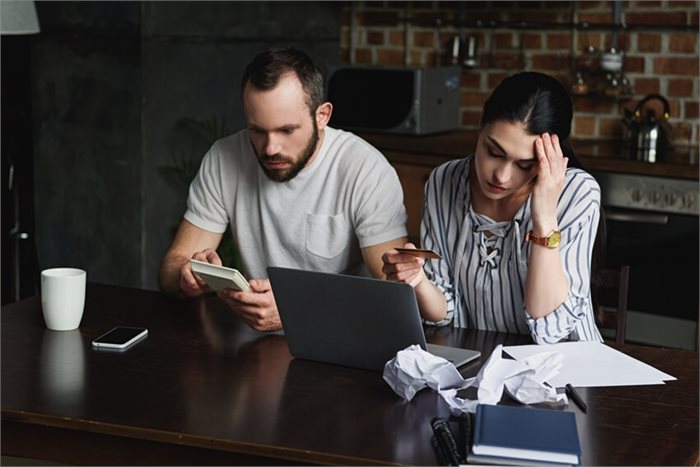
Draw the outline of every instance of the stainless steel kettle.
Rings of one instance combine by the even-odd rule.
[[[640,100],[633,112],[625,109],[624,123],[626,128],[625,141],[626,155],[628,159],[650,162],[661,162],[665,160],[671,149],[671,128],[668,121],[670,116],[670,107],[668,101],[659,94],[650,94]],[[643,117],[644,105],[648,102],[655,99],[661,101],[663,105],[663,115],[658,119],[653,109],[647,109]]]

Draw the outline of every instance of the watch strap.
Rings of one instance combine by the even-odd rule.
[[[545,236],[541,236],[535,235],[533,231],[529,231],[526,235],[526,241],[530,241],[538,245],[544,246],[551,249],[555,248],[559,245],[560,237],[560,230],[553,230]]]

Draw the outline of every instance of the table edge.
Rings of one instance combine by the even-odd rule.
[[[271,458],[287,461],[325,465],[402,465],[392,462],[368,458],[326,453],[318,451],[261,444],[181,433],[172,432],[143,427],[139,427],[63,417],[58,417],[28,412],[2,409],[1,417],[3,421],[33,425],[40,425],[51,428],[64,429],[87,432],[97,434],[170,444],[241,454]]]

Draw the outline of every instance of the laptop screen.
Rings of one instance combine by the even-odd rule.
[[[381,371],[388,360],[395,358],[396,352],[416,343],[426,350],[426,343],[414,290],[406,284],[376,279],[277,267],[268,267],[268,272],[278,309],[291,354],[295,357],[358,368]],[[469,351],[472,359],[478,357],[479,352]]]

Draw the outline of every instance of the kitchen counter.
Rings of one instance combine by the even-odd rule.
[[[590,171],[611,172],[695,180],[699,180],[698,147],[678,147],[670,154],[666,162],[650,163],[625,159],[622,141],[607,141],[573,140],[573,147],[584,166]],[[436,166],[443,162],[470,154],[476,146],[478,132],[465,130],[455,130],[450,132],[428,135],[413,135],[361,132],[355,132],[383,152],[390,161],[430,166]]]

